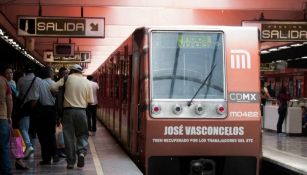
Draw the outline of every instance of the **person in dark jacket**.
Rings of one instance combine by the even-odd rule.
[[[282,125],[287,114],[288,101],[290,100],[290,97],[288,93],[287,88],[283,86],[280,91],[277,97],[279,107],[278,108],[278,112],[279,116],[277,126],[277,133],[280,134],[282,133]]]

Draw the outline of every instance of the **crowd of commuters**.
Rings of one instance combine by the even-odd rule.
[[[76,162],[78,167],[83,167],[85,163],[85,157],[87,153],[88,145],[88,135],[95,135],[96,129],[96,115],[98,84],[93,81],[90,75],[87,80],[82,74],[82,67],[77,64],[72,66],[68,70],[65,68],[61,68],[57,77],[55,76],[52,67],[47,67],[43,68],[39,76],[35,75],[33,67],[27,65],[24,71],[24,75],[14,82],[13,78],[14,69],[8,66],[2,69],[0,80],[0,170],[0,174],[7,175],[11,174],[11,160],[16,158],[15,163],[16,169],[21,169],[25,170],[29,167],[24,163],[23,159],[31,158],[35,149],[35,139],[37,134],[41,149],[41,161],[38,163],[42,166],[59,162],[59,156],[66,157],[67,163],[67,169],[73,169]],[[11,157],[10,142],[13,128],[19,130],[22,136],[23,141],[25,144],[25,150],[22,157]],[[64,111],[60,117],[56,109],[56,96],[59,88],[65,84],[65,91],[63,101]],[[55,129],[60,123],[63,127],[63,131],[65,147],[64,150],[58,149],[57,151]]]

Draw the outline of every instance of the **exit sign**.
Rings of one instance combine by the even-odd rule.
[[[28,17],[18,16],[18,36],[36,36],[59,37],[86,37],[105,38],[105,18],[84,18],[62,17]]]

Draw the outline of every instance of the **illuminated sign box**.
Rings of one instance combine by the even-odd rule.
[[[260,40],[263,41],[272,41],[281,42],[302,41],[307,41],[307,22],[301,21],[242,21],[242,25],[245,26],[255,26],[259,28],[260,32]]]
[[[37,36],[60,37],[82,37],[105,38],[105,18],[83,18],[61,17],[30,17],[18,16],[18,29],[17,34],[20,36]]]
[[[89,51],[84,51],[74,52],[76,53],[72,56],[55,56],[53,51],[44,51],[43,58],[44,61],[47,62],[67,62],[67,63],[71,62],[86,63],[90,63],[91,61],[91,52]]]
[[[262,23],[261,28],[261,40],[264,41],[306,41],[307,39],[307,22],[269,22],[265,23]]]
[[[61,43],[56,43],[55,45],[54,43],[53,51],[53,55],[56,57],[72,56],[76,55],[75,54],[74,52],[75,44],[67,43],[68,44],[64,43],[65,44]]]

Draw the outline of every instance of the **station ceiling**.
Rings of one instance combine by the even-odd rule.
[[[81,51],[91,51],[92,60],[85,71],[85,74],[92,74],[136,28],[147,25],[220,25],[241,26],[242,21],[247,20],[258,20],[262,12],[264,19],[275,20],[294,20],[301,21],[305,19],[306,15],[307,0],[258,0],[256,1],[246,0],[183,0],[89,0],[0,0],[0,23],[4,30],[10,33],[24,47],[29,37],[25,37],[17,36],[17,16],[40,16],[81,17],[83,11],[83,17],[105,17],[105,38],[61,38],[39,37],[33,37],[35,42],[35,48],[32,52],[33,56],[42,61],[44,51],[53,49],[53,43],[75,43],[76,47],[75,49]],[[260,44],[264,48],[270,48],[284,43],[267,43]],[[268,53],[263,60],[268,61],[272,58]],[[288,55],[293,53],[283,53]]]

